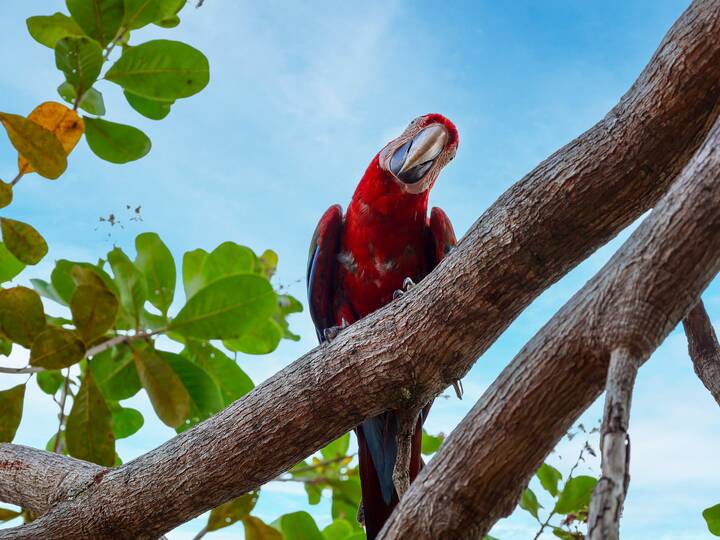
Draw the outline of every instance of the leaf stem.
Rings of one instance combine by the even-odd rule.
[[[199,540],[203,538],[209,531],[207,526],[206,524],[193,538],[193,540]]]
[[[11,186],[15,186],[21,179],[24,175],[25,173],[21,171],[20,170],[17,175],[10,183]]]
[[[65,407],[68,393],[69,392],[70,369],[68,366],[61,394],[59,406],[60,407],[59,422],[55,440],[54,453],[61,453],[62,449],[61,434],[66,419],[65,412]]]

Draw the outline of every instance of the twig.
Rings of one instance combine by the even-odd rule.
[[[25,173],[21,171],[19,171],[15,178],[10,182],[11,187],[12,186],[15,186],[21,179],[24,175]]]
[[[62,453],[62,447],[61,436],[66,417],[64,412],[66,403],[66,401],[69,390],[70,368],[67,368],[67,372],[65,378],[61,394],[59,406],[60,407],[59,422],[55,440],[54,451],[56,453]]]
[[[633,387],[640,361],[625,348],[619,348],[612,351],[607,375],[605,408],[600,442],[601,452],[601,467],[602,475],[594,490],[589,511],[587,540],[619,540],[619,521],[629,482],[630,441],[628,433],[629,417]]]
[[[688,341],[688,350],[696,373],[702,382],[720,405],[720,344],[701,299],[694,307],[683,320],[683,325]]]
[[[44,368],[39,367],[25,366],[27,367],[18,368],[0,367],[0,373],[13,374],[30,374],[39,372],[44,370]]]
[[[351,454],[349,455],[345,455],[334,458],[328,460],[320,461],[314,464],[299,468],[288,471],[288,474],[293,473],[297,474],[298,473],[309,472],[330,465],[341,462],[347,459],[348,457],[351,458],[355,456],[355,454]]]
[[[193,540],[200,540],[209,532],[207,526],[206,524],[193,538]]]

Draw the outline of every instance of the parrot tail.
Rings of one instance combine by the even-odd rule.
[[[389,411],[367,420],[356,428],[359,448],[359,464],[362,494],[362,501],[367,539],[374,540],[398,502],[398,498],[392,478],[397,451],[396,435],[398,427],[398,422],[395,413]],[[422,418],[425,414],[421,414],[418,419],[411,446],[410,479],[414,480],[422,467],[421,452],[422,430]]]

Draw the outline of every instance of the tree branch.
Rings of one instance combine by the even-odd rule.
[[[698,302],[683,320],[683,325],[688,341],[689,354],[693,363],[694,369],[700,379],[713,396],[720,406],[720,344],[703,303],[700,299]]]
[[[267,482],[367,418],[385,410],[402,408],[409,392],[414,401],[429,400],[466,373],[476,359],[536,296],[655,203],[704,139],[720,107],[720,0],[697,0],[677,22],[635,84],[609,114],[589,131],[554,154],[509,190],[476,223],[457,247],[432,274],[400,299],[348,328],[332,343],[313,349],[220,413],[144,455],[102,476],[91,488],[59,504],[27,526],[0,532],[0,538],[116,538],[118,534],[141,539],[154,537],[207,510]],[[579,412],[585,399],[577,396],[586,385],[562,387],[571,397],[553,406],[560,417]],[[533,420],[551,413],[541,407],[524,411]],[[544,439],[527,463],[532,463],[552,441]],[[598,382],[598,373],[592,372],[589,380]],[[552,440],[552,430],[543,436]]]
[[[535,335],[498,377],[423,470],[389,520],[380,538],[481,538],[500,517],[510,514],[532,475],[574,421],[604,389],[611,351],[625,348],[638,364],[644,362],[687,312],[720,268],[720,118],[701,148],[665,197],[610,261]]]

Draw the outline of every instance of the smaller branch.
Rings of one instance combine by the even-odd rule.
[[[22,368],[18,368],[0,367],[0,373],[11,374],[31,374],[39,372],[44,370],[44,368],[28,366]]]
[[[103,62],[107,61],[111,53],[119,42],[125,35],[127,33],[127,29],[124,27],[119,27],[118,31],[112,41],[108,46],[106,50],[103,58]]]
[[[54,449],[54,453],[62,453],[63,447],[61,439],[62,430],[66,420],[65,409],[66,402],[69,389],[70,371],[68,367],[67,371],[62,389],[59,405],[60,410],[58,428],[56,434]]]
[[[356,454],[351,454],[347,455],[339,456],[338,457],[327,460],[320,461],[311,465],[306,466],[295,469],[288,471],[288,474],[296,474],[300,473],[309,472],[330,465],[341,462],[348,458],[353,458]]]
[[[135,341],[146,339],[155,335],[163,333],[167,331],[167,327],[163,327],[151,332],[140,331],[134,334],[128,335],[119,335],[88,349],[85,354],[85,358],[91,357],[107,350],[121,344],[128,344]]]
[[[410,486],[410,468],[412,444],[415,431],[418,427],[418,419],[421,409],[417,407],[412,408],[396,412],[398,421],[398,428],[396,436],[397,446],[397,453],[392,476],[393,482],[399,498],[401,499]]]
[[[208,530],[207,525],[201,529],[193,538],[193,540],[199,540],[203,538],[209,531]]]
[[[25,173],[21,171],[20,170],[16,176],[10,183],[11,186],[15,186],[21,179],[24,175]]]
[[[594,490],[589,511],[587,540],[619,540],[619,521],[629,482],[629,470],[630,444],[628,430],[632,392],[638,368],[641,362],[626,349],[620,348],[612,351],[607,375],[605,408],[600,441],[601,453],[601,467],[602,475]]]
[[[683,320],[683,325],[688,341],[688,350],[696,373],[702,382],[720,406],[720,344],[701,298]]]

